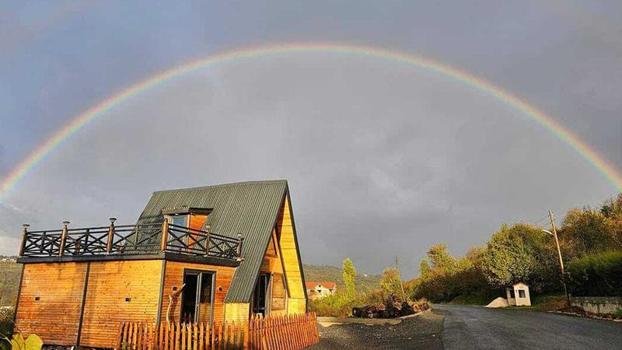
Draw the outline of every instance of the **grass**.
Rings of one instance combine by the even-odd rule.
[[[546,294],[544,295],[535,296],[532,300],[532,304],[531,308],[537,311],[555,311],[567,306],[567,303],[565,295],[553,294]]]
[[[0,261],[0,336],[6,336],[10,337],[13,331],[13,315],[17,294],[21,269],[21,265],[14,262],[6,261]],[[0,341],[0,349],[7,345],[5,341]]]
[[[544,311],[542,312],[559,310],[566,306],[566,299],[564,295],[556,294],[545,294],[541,295],[531,295],[532,306],[517,306],[505,308],[509,310],[523,310]],[[449,304],[470,305],[487,305],[492,300],[490,297],[479,295],[460,295],[449,302]]]
[[[556,311],[561,309],[567,306],[566,302],[566,298],[564,295],[554,294],[545,294],[543,295],[531,296],[532,306],[512,306],[503,309],[506,310],[527,310],[543,312],[552,311]]]
[[[5,306],[14,306],[16,300],[19,281],[21,270],[21,265],[14,262],[4,262],[0,261],[0,307]]]

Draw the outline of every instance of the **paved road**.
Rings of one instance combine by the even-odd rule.
[[[622,349],[622,323],[580,318],[562,315],[529,311],[490,309],[474,306],[444,305],[434,305],[435,310],[440,310],[445,317],[442,335],[442,341],[445,349],[594,349]]]

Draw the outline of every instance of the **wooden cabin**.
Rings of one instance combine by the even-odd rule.
[[[31,232],[26,225],[18,261],[24,264],[16,313],[16,328],[22,332],[39,334],[46,344],[54,345],[110,348],[115,346],[118,327],[121,321],[174,322],[207,322],[214,324],[224,321],[246,321],[252,314],[275,315],[305,313],[307,308],[307,297],[287,180],[238,183],[154,192],[135,225],[116,225],[114,217],[106,227],[72,228],[67,221],[61,229]]]

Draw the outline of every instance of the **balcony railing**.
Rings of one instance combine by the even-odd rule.
[[[185,255],[220,258],[235,260],[241,260],[241,252],[243,239],[240,234],[235,238],[214,233],[171,224],[166,220],[162,223],[131,225],[114,225],[114,219],[112,219],[109,226],[81,228],[68,228],[68,222],[64,222],[63,229],[40,231],[28,231],[28,225],[24,225],[22,244],[19,252],[19,257],[95,256],[134,255],[145,255],[162,253],[166,252]]]

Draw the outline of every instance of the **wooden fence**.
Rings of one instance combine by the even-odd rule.
[[[315,313],[308,314],[267,317],[253,317],[247,322],[228,322],[217,324],[212,327],[206,323],[163,323],[158,326],[151,323],[141,322],[124,322],[120,327],[117,346],[118,350],[192,350],[241,349],[280,350],[301,349],[319,342],[319,335],[317,327],[317,321]]]

